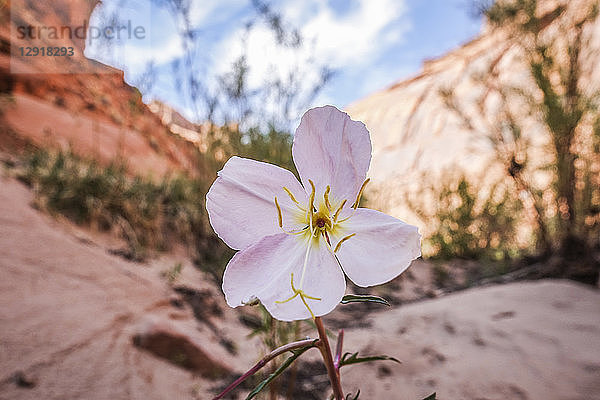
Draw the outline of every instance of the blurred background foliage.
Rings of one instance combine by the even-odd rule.
[[[430,182],[417,192],[406,193],[405,202],[421,219],[428,222],[427,230],[431,233],[424,238],[423,253],[425,257],[446,260],[454,258],[477,259],[485,259],[493,261],[502,261],[518,257],[522,251],[517,240],[517,234],[523,205],[515,196],[514,186],[505,180],[488,186],[487,193],[482,194],[480,190],[481,184],[468,179],[463,175],[450,171],[445,173],[439,181]]]
[[[423,254],[439,259],[462,258],[496,260],[517,260],[533,255],[542,260],[554,257],[561,260],[530,275],[537,277],[547,276],[566,277],[593,284],[598,280],[600,243],[600,93],[588,91],[582,49],[589,50],[591,37],[590,28],[598,16],[598,4],[581,12],[570,26],[561,19],[566,7],[560,6],[540,16],[537,0],[517,0],[510,2],[477,2],[479,12],[485,14],[492,25],[506,32],[512,46],[518,49],[529,69],[530,87],[509,87],[500,83],[496,70],[491,70],[480,80],[483,96],[476,101],[482,105],[491,92],[502,100],[487,131],[483,131],[461,104],[452,87],[439,93],[448,109],[458,116],[475,137],[486,136],[494,151],[496,164],[501,168],[500,178],[491,183],[488,178],[493,168],[485,168],[479,180],[449,172],[436,176],[423,176],[424,186],[416,192],[406,193],[406,203],[427,225]],[[541,163],[528,135],[526,121],[516,116],[511,106],[518,98],[526,107],[524,114],[534,118],[543,128],[544,154],[550,155],[549,162]],[[553,20],[559,28],[553,35],[544,34],[543,29]],[[540,177],[544,177],[548,184],[540,184]]]
[[[182,243],[194,250],[192,256],[199,257],[203,254],[213,254],[213,238],[206,220],[206,212],[202,206],[208,183],[197,178],[192,178],[182,174],[169,176],[156,180],[149,177],[132,176],[128,174],[126,164],[116,161],[107,166],[102,166],[93,160],[83,159],[68,151],[33,150],[23,161],[17,174],[20,179],[33,188],[38,208],[63,215],[77,223],[88,225],[99,231],[113,231],[125,240],[127,248],[119,250],[123,256],[136,261],[144,260],[152,248],[161,251],[171,250],[174,243]]]

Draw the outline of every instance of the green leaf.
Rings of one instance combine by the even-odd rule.
[[[392,361],[398,363],[402,363],[398,359],[385,355],[381,355],[365,357],[358,357],[358,352],[352,353],[346,352],[342,357],[340,361],[340,367],[348,365],[356,364],[366,362],[386,360]]]
[[[424,400],[436,400],[436,394],[434,391],[434,393],[430,395],[423,399]]]
[[[351,295],[346,295],[341,299],[341,304],[346,304],[356,302],[369,302],[381,304],[388,306],[392,305],[388,301],[381,297],[373,295],[367,295],[349,294]]]
[[[245,400],[249,400],[253,398],[260,392],[269,384],[276,378],[299,357],[305,352],[311,348],[316,347],[314,344],[312,344],[294,351],[290,351],[294,354],[286,359],[278,369],[271,374],[251,391],[248,395]]]

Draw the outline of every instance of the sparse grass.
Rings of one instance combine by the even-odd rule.
[[[163,272],[163,276],[168,280],[169,284],[174,284],[177,279],[180,275],[183,268],[183,264],[180,262],[178,262],[171,268]]]
[[[128,175],[124,165],[115,163],[104,167],[93,161],[84,160],[69,152],[50,152],[37,149],[26,157],[18,174],[19,178],[32,187],[36,195],[36,205],[41,209],[61,214],[79,224],[88,225],[100,231],[115,231],[126,241],[128,248],[124,255],[131,259],[140,260],[145,258],[151,250],[169,250],[174,242],[182,243],[188,247],[196,261],[215,275],[220,275],[223,263],[220,257],[226,250],[210,229],[205,211],[204,200],[208,183],[182,175],[173,175],[156,182],[146,178]]]

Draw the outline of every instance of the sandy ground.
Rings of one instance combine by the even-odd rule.
[[[29,206],[32,198],[27,188],[14,180],[0,177],[0,322],[0,399],[129,399],[204,398],[214,382],[205,380],[133,346],[131,337],[152,321],[171,323],[198,341],[217,360],[236,371],[235,360],[219,343],[223,334],[240,344],[238,364],[245,366],[254,361],[256,342],[244,340],[248,331],[240,328],[235,312],[226,308],[219,322],[220,335],[197,321],[189,308],[178,309],[170,305],[169,300],[173,293],[160,273],[173,266],[173,260],[156,260],[152,265],[136,264],[108,254],[105,248],[93,242],[83,233],[40,213]],[[211,290],[192,266],[184,266],[186,284]],[[21,376],[25,382],[18,386],[16,376]],[[33,388],[25,388],[29,381]]]
[[[239,373],[258,359],[261,347],[256,339],[247,340],[248,329],[238,322],[238,311],[226,307],[221,293],[190,265],[186,264],[180,279],[187,286],[209,291],[223,315],[211,317],[209,322],[195,320],[190,307],[174,308],[169,301],[174,293],[161,273],[173,265],[175,256],[166,256],[147,264],[136,264],[108,254],[104,245],[93,234],[47,216],[30,207],[31,193],[13,178],[0,178],[0,381],[0,399],[210,399],[212,390],[221,383],[202,378],[134,346],[131,338],[152,320],[170,323],[195,340],[219,363]],[[596,290],[566,281],[539,281],[473,289],[431,300],[416,302],[357,318],[340,308],[324,320],[330,325],[355,326],[346,330],[345,350],[371,354],[387,353],[402,360],[402,365],[387,362],[375,364],[344,367],[342,377],[347,392],[361,388],[361,399],[397,399],[418,400],[436,390],[440,399],[587,399],[600,399],[600,293]],[[233,357],[220,343],[224,337],[237,343],[238,355]],[[417,262],[412,268],[418,277],[427,267],[425,262]],[[310,350],[307,360],[316,359],[318,352]],[[402,291],[415,291],[414,283]],[[324,393],[313,398],[326,398]]]
[[[378,367],[348,366],[342,377],[346,389],[361,388],[361,397],[367,398],[420,399],[435,391],[440,399],[504,399],[585,400],[600,399],[600,292],[582,285],[565,281],[536,281],[473,289],[437,299],[412,304],[376,315],[372,320],[371,328],[346,331],[347,352],[361,350],[361,354],[389,354],[401,360],[404,364],[379,363]]]

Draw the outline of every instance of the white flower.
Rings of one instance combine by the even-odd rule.
[[[420,253],[420,236],[416,227],[377,211],[358,207],[371,157],[371,144],[369,134],[363,123],[351,120],[349,116],[331,105],[306,111],[294,136],[292,155],[302,183],[290,172],[274,165],[234,156],[226,163],[207,194],[207,208],[212,227],[225,243],[239,252],[230,260],[224,273],[223,288],[228,304],[234,308],[258,298],[272,316],[280,320],[289,321],[324,315],[333,310],[345,293],[345,273],[355,284],[365,287],[384,283],[401,274]]]

